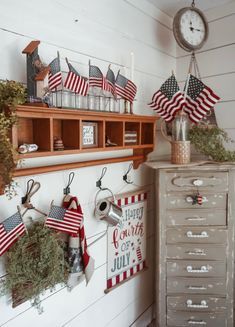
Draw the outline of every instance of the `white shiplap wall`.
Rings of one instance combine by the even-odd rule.
[[[209,23],[209,37],[207,42],[203,48],[196,54],[199,68],[203,82],[214,90],[221,98],[220,102],[215,106],[215,110],[218,126],[225,129],[232,138],[235,139],[235,125],[234,121],[235,115],[234,107],[235,101],[235,59],[235,36],[234,32],[235,28],[235,2],[212,9],[205,12]],[[177,51],[177,74],[178,80],[182,82],[185,80],[188,69],[190,58],[184,51],[178,48]],[[231,146],[234,150],[234,145]]]
[[[57,0],[46,1],[8,0],[0,0],[0,55],[1,61],[0,78],[25,82],[25,57],[20,53],[31,40],[42,40],[38,51],[43,61],[49,64],[59,49],[62,60],[62,69],[66,70],[65,57],[68,57],[75,67],[84,75],[88,75],[88,58],[105,72],[110,62],[115,73],[126,66],[129,77],[130,57],[131,50],[135,55],[135,69],[134,76],[138,89],[137,100],[134,105],[134,113],[153,114],[146,105],[153,93],[169,75],[172,69],[175,69],[175,46],[171,29],[171,19],[144,0],[137,1],[129,0],[105,0],[93,1],[71,0],[67,1]],[[104,295],[106,271],[106,238],[102,239],[89,249],[95,260],[95,274],[87,287],[83,282],[70,293],[58,286],[54,292],[46,292],[43,296],[44,313],[40,315],[26,302],[13,310],[8,297],[0,297],[0,326],[12,327],[16,326],[53,327],[65,326],[98,327],[108,326],[113,327],[144,327],[152,320],[153,288],[154,229],[153,172],[143,166],[131,174],[136,185],[126,186],[122,178],[130,163],[110,164],[102,184],[110,188],[116,193],[131,190],[138,186],[148,186],[150,190],[147,239],[148,249],[148,270],[106,295]],[[99,178],[102,166],[74,170],[76,174],[70,191],[79,197],[85,216],[85,227],[89,244],[106,229],[105,224],[97,222],[93,215],[93,204],[96,191],[95,182]],[[61,202],[69,171],[33,176],[32,177],[41,183],[41,188],[32,201],[45,212],[53,198],[57,204]],[[0,197],[0,221],[14,213],[22,195],[26,190],[27,178],[18,178],[18,196],[9,202],[4,196]],[[80,160],[79,156],[64,157],[30,160],[24,164],[38,165],[44,163]],[[4,256],[0,261],[0,276],[4,276]],[[159,145],[157,155],[166,151],[164,146]],[[103,158],[108,153],[98,155]]]

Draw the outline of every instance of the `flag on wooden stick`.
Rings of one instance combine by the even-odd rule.
[[[57,52],[57,57],[49,64],[50,72],[49,70],[48,82],[48,86],[50,90],[54,90],[55,89],[59,86],[61,85],[62,81],[62,75],[60,65],[59,52]]]
[[[64,85],[67,89],[71,90],[71,91],[81,95],[86,96],[88,91],[88,79],[79,75],[79,74],[73,66],[69,63],[67,58],[66,57],[67,66],[68,64],[69,71],[66,78]]]
[[[137,91],[137,87],[136,86],[132,81],[128,79],[124,76],[119,73],[121,72],[118,72],[118,73],[115,84],[116,92],[116,94],[120,96],[122,98],[132,103],[133,102]]]
[[[191,121],[195,123],[198,123],[203,117],[207,115],[217,102],[219,101],[220,97],[216,95],[213,91],[200,80],[194,76],[190,74],[189,78],[185,104],[184,109],[184,110],[188,115]]]
[[[165,81],[162,85],[159,90],[154,93],[152,98],[152,102],[148,104],[152,109],[162,117],[165,121],[170,122],[174,119],[176,113],[180,110],[182,110],[185,101],[182,93],[179,88],[179,86],[176,79],[174,75],[173,75]]]
[[[23,222],[20,212],[18,210],[18,212],[11,216],[5,220],[0,224],[0,256],[4,254],[17,240],[18,238],[26,232],[26,228]]]

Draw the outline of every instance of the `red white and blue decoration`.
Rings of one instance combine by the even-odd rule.
[[[107,278],[107,287],[106,292],[121,283],[127,280],[146,267],[146,228],[147,206],[147,195],[146,191],[140,190],[135,192],[122,194],[116,196],[115,204],[121,207],[123,211],[121,227],[118,225],[108,228],[108,235],[107,239],[108,243]]]

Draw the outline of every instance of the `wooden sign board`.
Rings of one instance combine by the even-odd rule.
[[[126,281],[137,273],[143,270],[146,266],[145,260],[146,258],[146,228],[147,206],[147,192],[144,190],[140,190],[133,193],[127,193],[116,196],[115,203],[122,207],[123,212],[122,217],[122,226],[117,226],[109,227],[107,239],[108,243],[107,266],[107,289],[104,291],[107,292],[122,282]]]

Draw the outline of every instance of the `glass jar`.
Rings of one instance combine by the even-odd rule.
[[[172,140],[175,141],[188,141],[189,139],[189,123],[188,116],[187,114],[183,112],[178,112],[180,113],[176,114],[174,121],[172,123]]]

